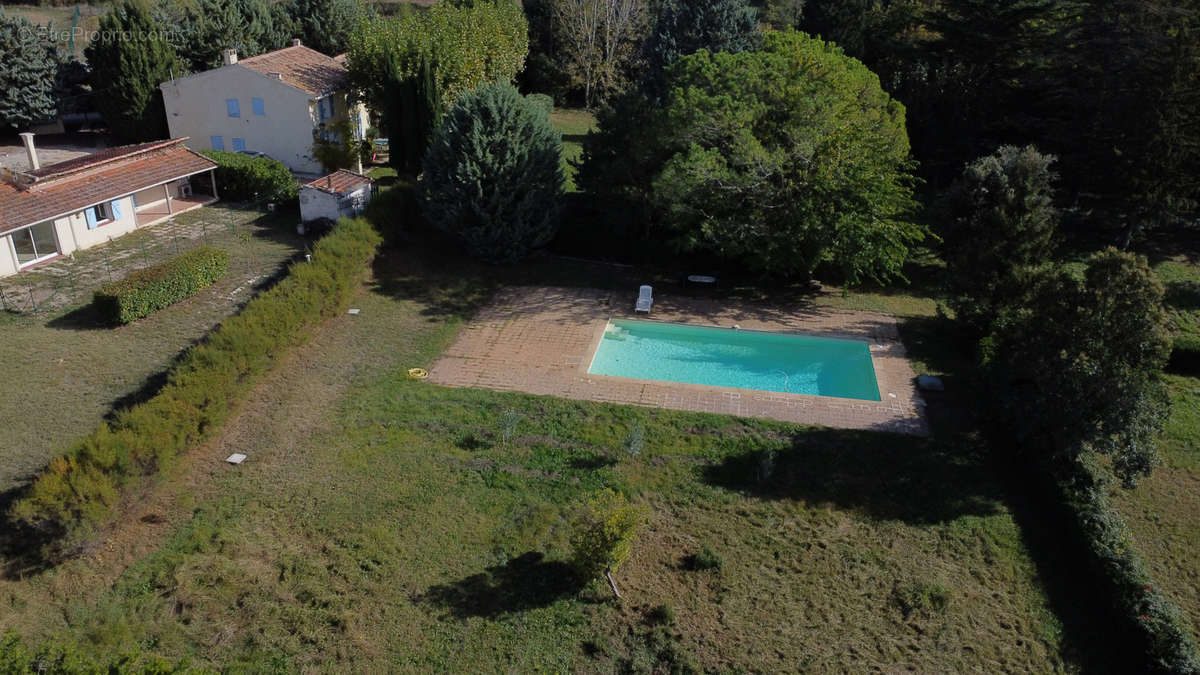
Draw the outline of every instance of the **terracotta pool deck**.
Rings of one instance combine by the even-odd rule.
[[[878,402],[602,376],[586,373],[609,318],[636,318],[632,308],[637,294],[574,288],[521,287],[506,289],[470,321],[456,340],[432,368],[429,380],[437,384],[521,392],[577,399],[780,420],[795,423],[912,434],[929,433],[923,414],[924,404],[915,388],[915,375],[906,358],[894,317],[878,313],[842,311],[813,307],[787,312],[767,307],[702,298],[657,295],[651,319],[685,324],[744,328],[868,341],[882,400]]]

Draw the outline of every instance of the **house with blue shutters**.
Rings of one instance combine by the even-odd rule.
[[[183,146],[186,139],[165,140],[111,148],[43,167],[39,161],[33,133],[22,134],[29,160],[26,170],[0,170],[0,277],[16,274],[62,255],[101,244],[141,228],[149,227],[178,214],[216,201],[215,162]]]
[[[347,73],[343,57],[334,58],[305,47],[295,39],[291,47],[240,60],[235,49],[224,50],[222,67],[174,79],[160,84],[171,138],[191,137],[188,146],[195,150],[209,149],[236,152],[258,152],[280,161],[297,173],[315,176],[323,173],[321,165],[311,156],[314,137],[330,138],[338,121],[347,120],[356,138],[363,138],[370,121],[364,105],[350,103],[347,97]]]

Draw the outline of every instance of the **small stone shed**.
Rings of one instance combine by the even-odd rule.
[[[342,216],[351,217],[357,215],[366,207],[375,191],[374,180],[366,176],[346,170],[339,170],[301,186],[299,193],[301,220],[306,223],[323,218],[335,221]]]

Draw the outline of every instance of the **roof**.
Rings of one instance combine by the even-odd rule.
[[[331,194],[343,194],[375,183],[372,178],[346,170],[339,170],[328,175],[307,183],[306,187],[314,188]]]
[[[45,167],[33,172],[15,174],[15,183],[0,181],[0,234],[79,211],[95,204],[127,195],[140,190],[215,168],[217,163],[181,145],[185,138],[112,148]]]
[[[277,77],[284,83],[312,95],[317,96],[345,89],[347,82],[347,71],[343,62],[302,45],[297,45],[240,60],[236,64],[270,77]]]

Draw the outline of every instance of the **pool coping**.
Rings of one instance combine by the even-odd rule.
[[[509,287],[478,312],[429,371],[432,384],[475,387],[604,402],[772,419],[800,424],[883,431],[914,435],[928,435],[923,402],[915,387],[915,374],[906,359],[895,318],[884,314],[808,307],[792,312],[743,303],[682,297],[656,298],[655,311],[648,321],[722,329],[715,321],[738,323],[748,330],[867,342],[881,399],[876,401],[592,374],[587,372],[610,320],[648,320],[632,311],[636,288],[628,300],[627,312],[618,308],[625,306],[623,294],[595,289],[547,287]]]

